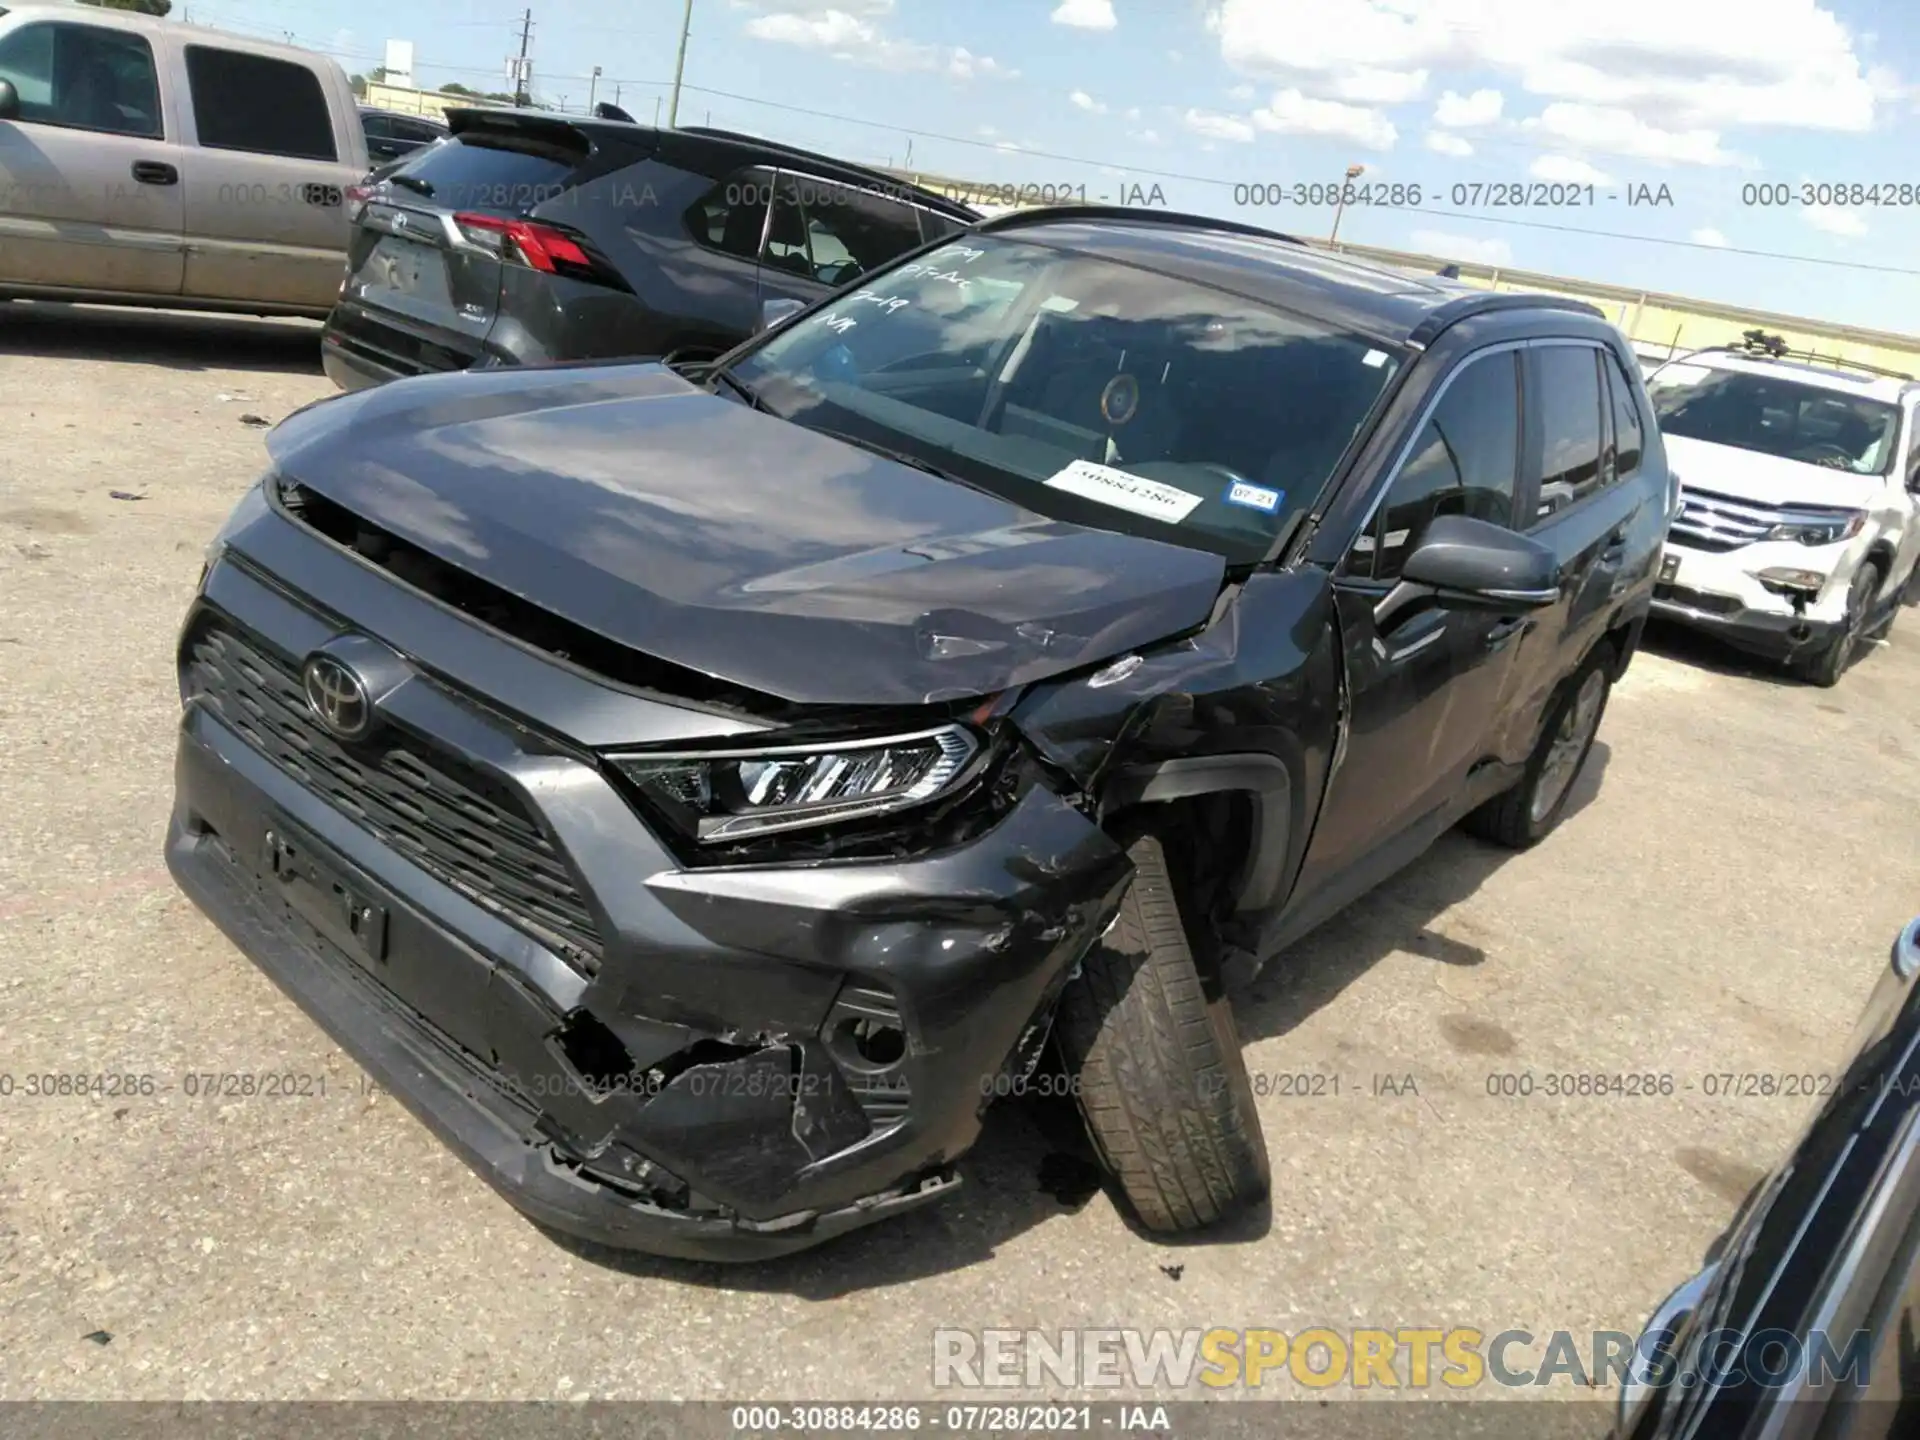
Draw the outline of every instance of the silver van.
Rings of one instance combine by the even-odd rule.
[[[368,171],[365,136],[349,80],[338,62],[310,51],[133,13],[67,3],[0,8],[0,299],[35,297],[271,314],[325,316],[341,289],[349,230],[343,192]]]

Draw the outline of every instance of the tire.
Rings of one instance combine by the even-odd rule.
[[[1887,598],[1887,614],[1866,633],[1863,638],[1874,641],[1885,640],[1890,634],[1903,609],[1913,599],[1915,587],[1912,575],[1901,588],[1901,592]],[[1920,566],[1916,566],[1916,573],[1920,573]]]
[[[1864,627],[1867,608],[1881,584],[1881,573],[1877,565],[1870,562],[1862,565],[1849,588],[1845,616],[1841,631],[1818,652],[1801,663],[1800,674],[1806,682],[1822,688],[1831,688],[1837,685],[1855,656],[1860,642],[1865,638]]]
[[[1136,872],[1113,926],[1083,959],[1081,976],[1066,987],[1058,1011],[1056,1032],[1094,1148],[1146,1230],[1174,1234],[1204,1228],[1262,1200],[1270,1189],[1269,1161],[1229,1002],[1224,994],[1209,1000],[1195,963],[1159,839],[1143,833],[1127,845]]]
[[[1471,812],[1461,824],[1470,834],[1514,850],[1527,849],[1543,840],[1559,823],[1589,755],[1610,695],[1612,647],[1604,644],[1563,686],[1548,714],[1535,749],[1516,784]]]

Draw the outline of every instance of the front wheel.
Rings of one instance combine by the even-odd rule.
[[[1197,969],[1159,839],[1141,834],[1127,846],[1136,873],[1112,927],[1091,949],[1060,1000],[1056,1031],[1093,1145],[1144,1226],[1154,1232],[1184,1232],[1207,1226],[1262,1199],[1270,1187],[1269,1161],[1231,1010],[1225,994],[1209,998]]]
[[[1563,688],[1518,783],[1470,813],[1462,824],[1470,833],[1513,849],[1525,849],[1541,841],[1559,822],[1590,751],[1610,694],[1612,650],[1604,644]]]
[[[1824,688],[1836,687],[1852,661],[1865,634],[1866,615],[1874,597],[1880,589],[1881,573],[1873,563],[1862,565],[1849,588],[1845,615],[1838,633],[1820,650],[1803,663],[1801,675],[1809,683]]]

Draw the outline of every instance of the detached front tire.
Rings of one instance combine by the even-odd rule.
[[[1209,998],[1193,956],[1160,840],[1144,833],[1127,844],[1136,873],[1113,926],[1082,959],[1082,973],[1062,995],[1055,1028],[1093,1145],[1143,1225],[1150,1231],[1176,1233],[1206,1227],[1265,1198],[1270,1186],[1269,1161],[1228,998],[1222,993]]]
[[[1603,644],[1562,688],[1543,726],[1542,734],[1516,785],[1472,811],[1461,824],[1469,833],[1512,849],[1526,849],[1544,839],[1558,824],[1590,752],[1610,694],[1612,647]]]

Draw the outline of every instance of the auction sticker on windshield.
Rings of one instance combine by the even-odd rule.
[[[1044,482],[1048,486],[1167,523],[1179,523],[1202,501],[1201,496],[1121,470],[1085,460],[1076,460]]]

